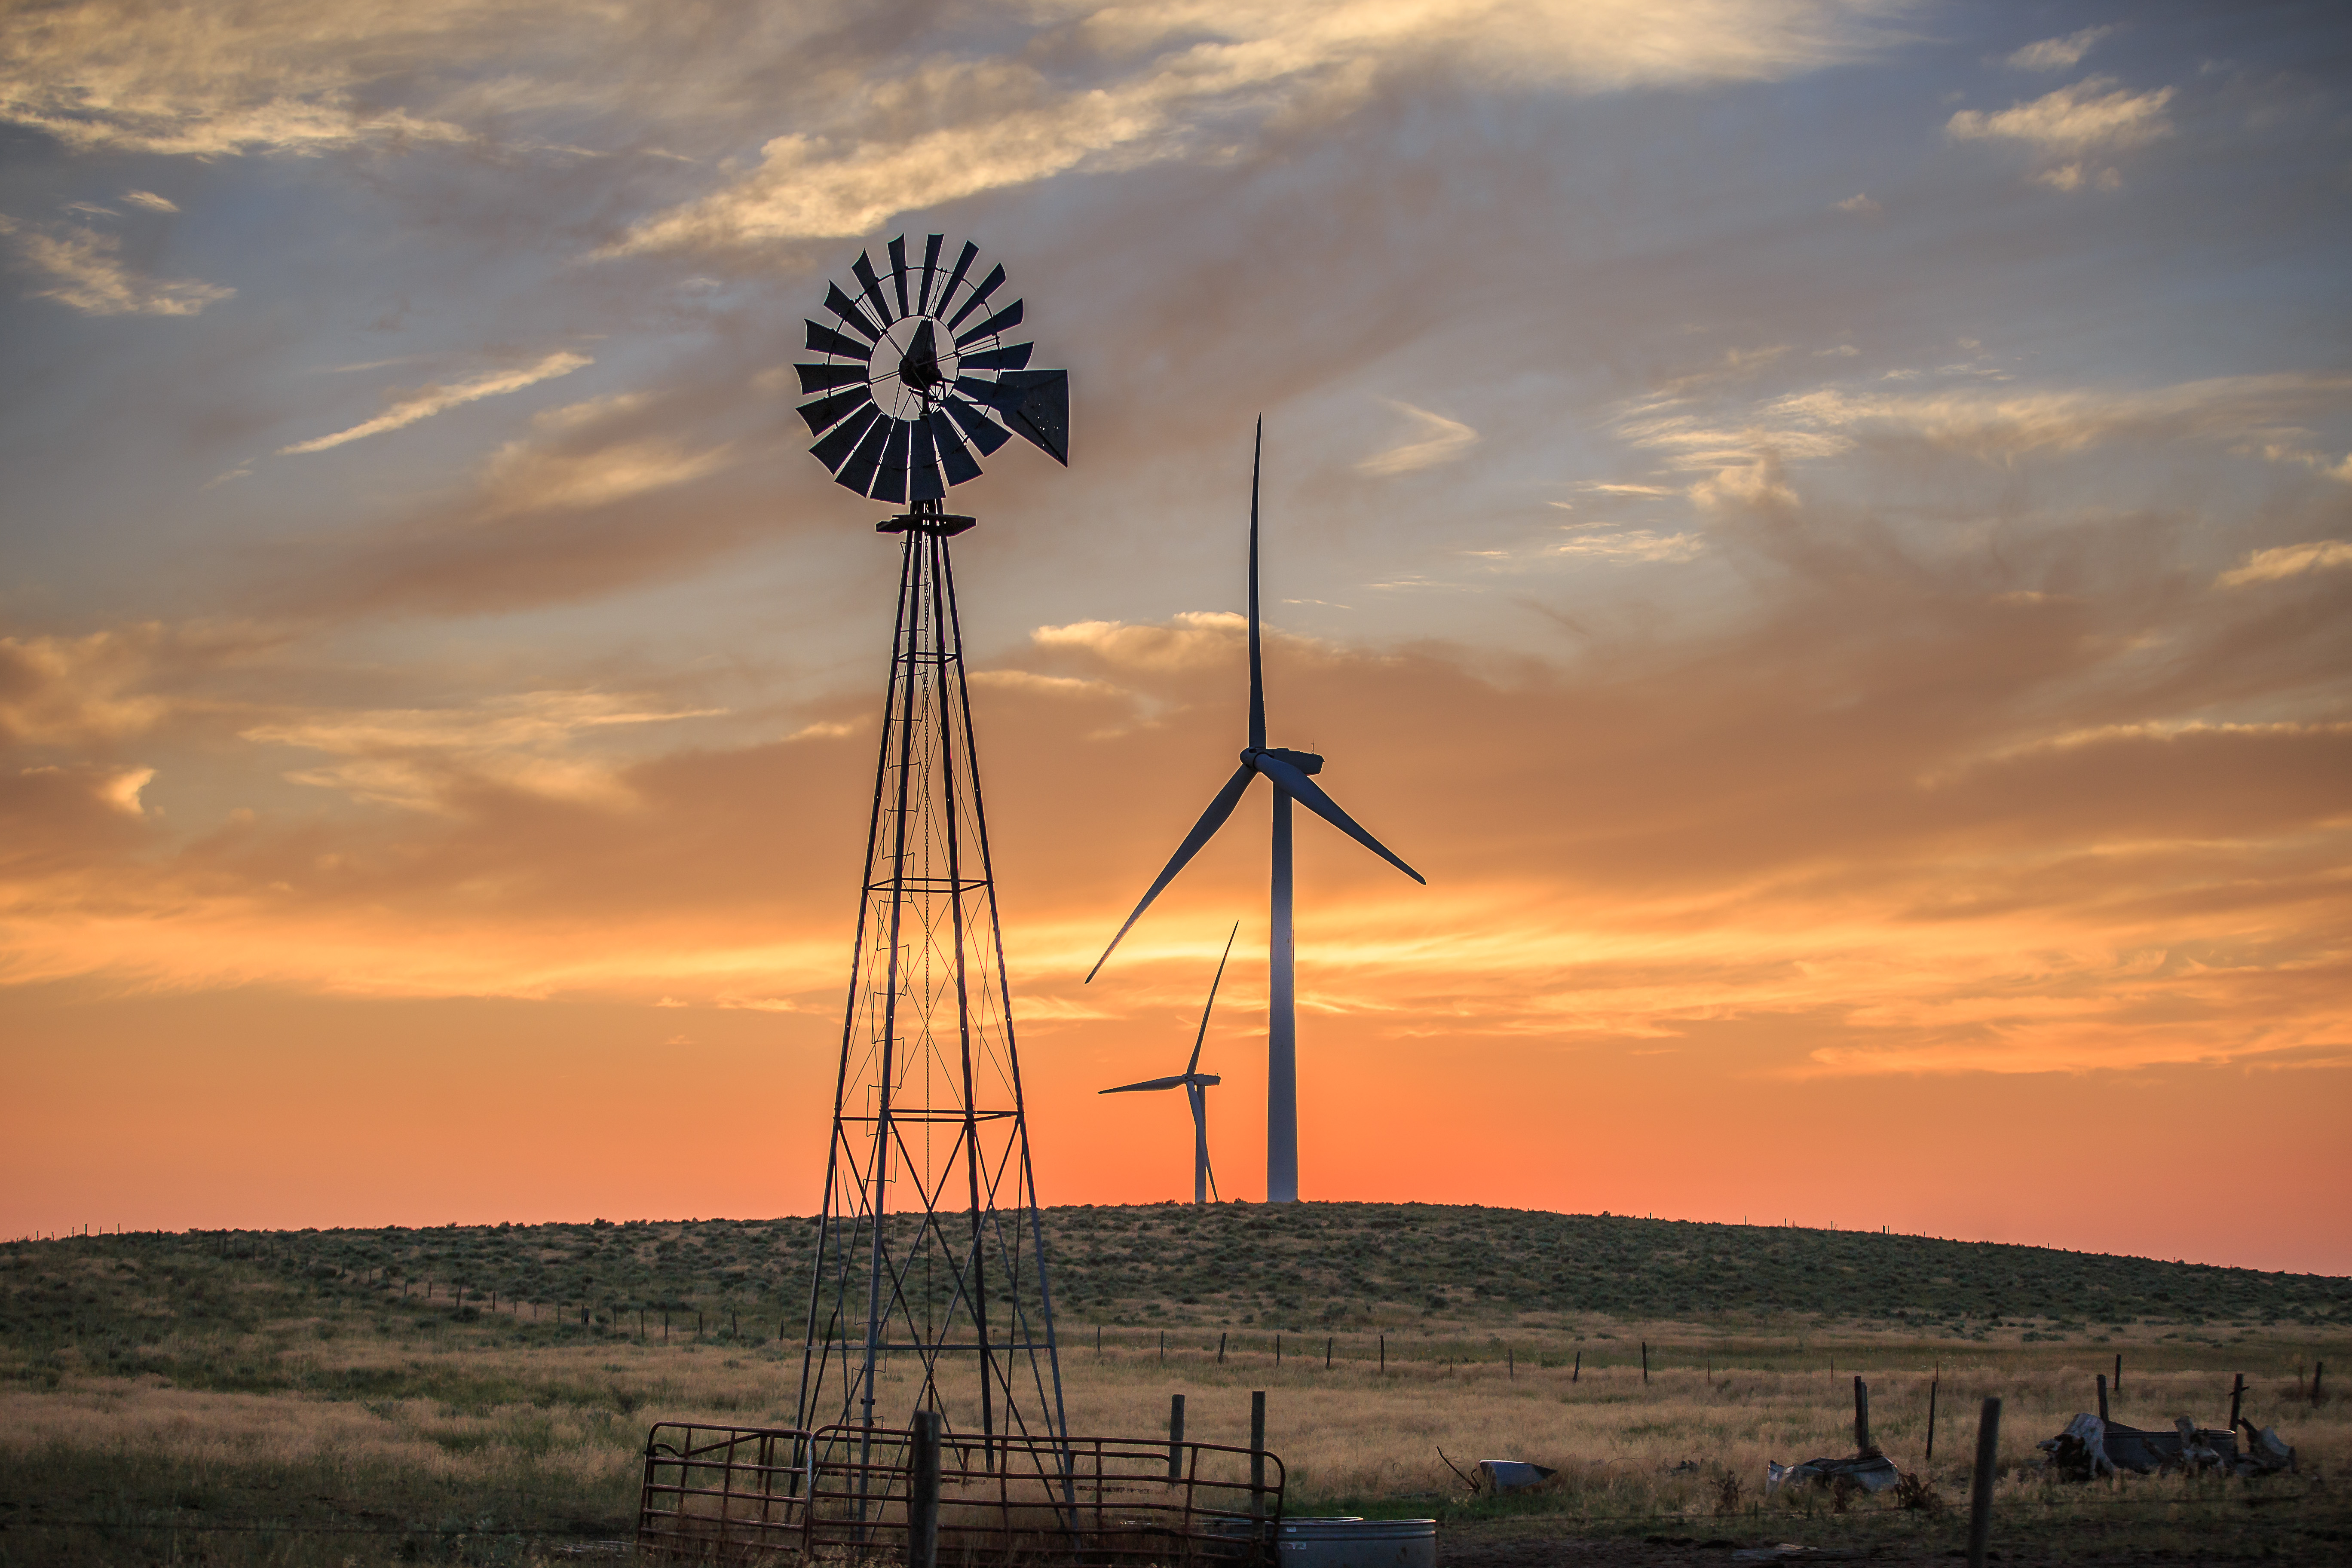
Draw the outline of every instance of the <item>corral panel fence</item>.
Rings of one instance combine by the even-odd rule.
[[[940,1442],[936,1557],[940,1568],[1037,1561],[1103,1565],[1187,1564],[1261,1568],[1271,1562],[1285,1492],[1279,1457],[1265,1450],[1153,1438],[1036,1437],[949,1434]],[[640,1554],[657,1560],[721,1564],[857,1560],[905,1562],[908,1551],[915,1436],[902,1429],[835,1425],[819,1429],[732,1427],[662,1421],[647,1434],[637,1538]]]

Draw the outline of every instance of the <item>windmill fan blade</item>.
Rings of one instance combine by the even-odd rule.
[[[1186,1069],[1187,1076],[1197,1074],[1198,1063],[1215,996],[1234,942],[1237,937],[1239,922],[1236,921],[1220,961],[1203,1012],[1194,1047]]]
[[[931,288],[944,237],[934,233],[928,237],[922,268],[918,310],[928,312],[931,307]]]
[[[880,329],[875,326],[856,302],[834,284],[829,283],[825,306],[852,329],[872,342],[879,341]]]
[[[873,348],[813,321],[804,321],[808,330],[805,346],[809,351],[825,353],[863,363],[870,360]]]
[[[982,339],[995,335],[1021,323],[1024,318],[1024,301],[1017,300],[1003,310],[989,317],[979,325],[958,336],[955,341],[958,351]]]
[[[828,364],[799,363],[795,365],[801,384],[800,390],[803,395],[865,383],[869,372],[859,364]]]
[[[1066,466],[1068,461],[1068,374],[1063,370],[1006,372],[998,378],[998,386],[1018,395],[1018,402],[1006,412],[1006,423],[1014,431]],[[997,407],[1005,409],[1004,393],[1000,391]]]
[[[877,468],[886,447],[893,421],[877,412],[877,416],[836,475],[837,482],[863,496],[870,494]]]
[[[1160,1090],[1185,1087],[1185,1079],[1179,1075],[1120,1086],[1097,1091],[1102,1094],[1144,1090]]]
[[[861,379],[859,384],[848,389],[817,400],[798,405],[796,410],[807,423],[813,435],[820,435],[856,408],[872,401],[870,392]]]
[[[888,242],[887,249],[891,263],[892,279],[900,317],[909,314],[907,277],[908,268],[905,237],[901,235]]]
[[[1279,758],[1261,752],[1254,759],[1256,767],[1304,805],[1423,886],[1426,879],[1385,847],[1357,823],[1304,773]]]
[[[934,313],[944,310],[955,289],[964,279],[970,267],[979,255],[975,243],[965,242],[950,274],[940,289],[934,309]]]
[[[881,285],[868,257],[862,251],[857,262],[853,263],[852,271],[859,282],[866,299],[871,302],[876,315],[886,329],[895,321],[882,292]]]
[[[1246,763],[1240,767],[1218,793],[1086,978],[1088,984],[1153,900],[1227,820],[1253,778],[1253,768]]]
[[[907,499],[906,488],[910,426],[906,421],[889,418],[886,443],[869,497],[895,503],[903,503]]]
[[[944,405],[958,426],[983,456],[991,455],[1010,439],[1010,433],[1005,428],[984,417],[977,407],[966,401],[950,398]]]
[[[929,421],[941,468],[950,487],[979,477],[982,470],[958,435],[948,415],[935,408],[929,414]]]
[[[910,423],[908,499],[912,500],[941,499],[947,489],[939,468],[930,424],[927,418]]]
[[[866,430],[880,417],[879,409],[869,404],[851,416],[811,447],[811,451],[828,469],[839,474]]]
[[[1259,477],[1262,456],[1263,416],[1258,418],[1254,447],[1250,512],[1247,594],[1249,679],[1248,744],[1254,751],[1265,748],[1266,733],[1262,670],[1258,584],[1258,557]]]
[[[988,299],[1005,279],[1005,271],[1001,264],[993,268],[966,301],[948,321],[948,329],[952,331],[973,312],[983,306]],[[959,277],[962,270],[960,263]]]
[[[1034,348],[1034,343],[1020,343],[961,356],[959,366],[965,370],[1019,370],[1026,366]]]

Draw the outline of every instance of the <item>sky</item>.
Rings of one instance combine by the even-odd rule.
[[[793,408],[803,325],[862,250],[938,232],[1004,263],[1039,363],[1071,374],[1070,465],[1016,442],[953,498],[980,525],[954,544],[1038,1184],[1047,1203],[1147,1203],[1190,1194],[1182,1099],[1094,1091],[1181,1068],[1226,931],[1242,928],[1203,1057],[1220,1189],[1263,1196],[1267,816],[1261,790],[1087,984],[1086,973],[1244,742],[1243,559],[1252,424],[1262,414],[1270,738],[1328,756],[1321,784],[1428,879],[1418,887],[1313,820],[1298,829],[1301,1174],[1308,1199],[1414,1200],[1917,1232],[2288,1269],[2352,1270],[2352,16],[2331,5],[1972,5],[1883,0],[1066,0],[133,5],[63,0],[0,14],[0,1232],[809,1214],[818,1202],[898,561],[876,504],[830,482]]]

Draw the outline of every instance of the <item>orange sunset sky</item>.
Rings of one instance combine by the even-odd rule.
[[[1007,268],[1040,363],[1071,370],[1072,464],[1014,445],[957,492],[957,565],[1040,1190],[1049,1203],[1161,1201],[1191,1191],[1181,1099],[1094,1091],[1180,1068],[1226,930],[1243,925],[1204,1056],[1220,1184],[1263,1196],[1267,810],[1260,790],[1087,985],[1085,971],[1226,773],[1244,738],[1243,555],[1252,419],[1266,418],[1265,584],[1272,740],[1325,752],[1332,794],[1429,880],[1418,888],[1309,818],[1298,829],[1302,1188],[1310,1199],[1407,1199],[1926,1232],[2300,1270],[2352,1273],[2352,18],[2337,6],[1759,0],[1204,0],[171,5],[73,0],[0,15],[0,1237],[81,1227],[305,1226],[810,1213],[817,1205],[891,626],[897,548],[807,454],[791,369],[828,280],[898,233],[973,239]]]

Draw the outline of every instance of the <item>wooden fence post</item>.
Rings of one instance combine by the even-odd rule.
[[[2235,1374],[2231,1400],[2231,1428],[2234,1434],[2240,1423],[2245,1382],[2243,1373]]]
[[[1224,1362],[1227,1334],[1221,1331],[1217,1354],[1217,1364],[1222,1365]]]
[[[1932,1462],[1937,1415],[1937,1404],[1939,1378],[1931,1380],[1930,1397],[1925,1455],[1922,1461],[1923,1467]]]
[[[1265,1440],[1265,1413],[1266,1396],[1265,1391],[1253,1391],[1250,1443],[1251,1452],[1251,1511],[1254,1516],[1262,1515],[1264,1505]]]
[[[1649,1357],[1646,1342],[1643,1342],[1641,1347],[1643,1382],[1645,1386],[1650,1383]]]
[[[1186,1396],[1181,1394],[1171,1394],[1168,1453],[1168,1479],[1172,1482],[1182,1479],[1182,1446],[1184,1434]]]
[[[1334,1341],[1334,1336],[1327,1336],[1326,1370],[1329,1370],[1332,1363],[1332,1354]]]
[[[1984,1568],[1989,1542],[1993,1484],[1998,1451],[1998,1434],[2002,1401],[1997,1396],[1985,1399],[1981,1409],[1975,1468],[1971,1484],[1970,1519],[1967,1548],[1968,1568]]]
[[[2119,1394],[2123,1379],[2123,1354],[2117,1352],[2115,1358],[2115,1366],[2112,1387]]]
[[[1379,1371],[1384,1374],[1385,1367],[1385,1337],[1382,1333],[1379,1338]]]
[[[1853,1379],[1854,1403],[1854,1433],[1857,1455],[1866,1455],[1874,1451],[1871,1437],[1869,1420],[1868,1389],[1864,1379],[1857,1374]]]
[[[1580,1349],[1575,1353],[1575,1358],[1572,1369],[1571,1383],[1574,1384],[1580,1381],[1580,1364],[1581,1353]]]
[[[2316,1405],[2324,1402],[2324,1395],[2322,1390],[2322,1380],[2324,1376],[2325,1361],[2315,1361],[2310,1389],[2310,1404]]]
[[[2098,1417],[2103,1425],[2109,1421],[2108,1381],[2105,1373],[2102,1373],[2096,1375],[2096,1398]]]
[[[917,1410],[913,1421],[908,1516],[907,1568],[936,1568],[940,1495],[940,1415],[936,1410]]]

